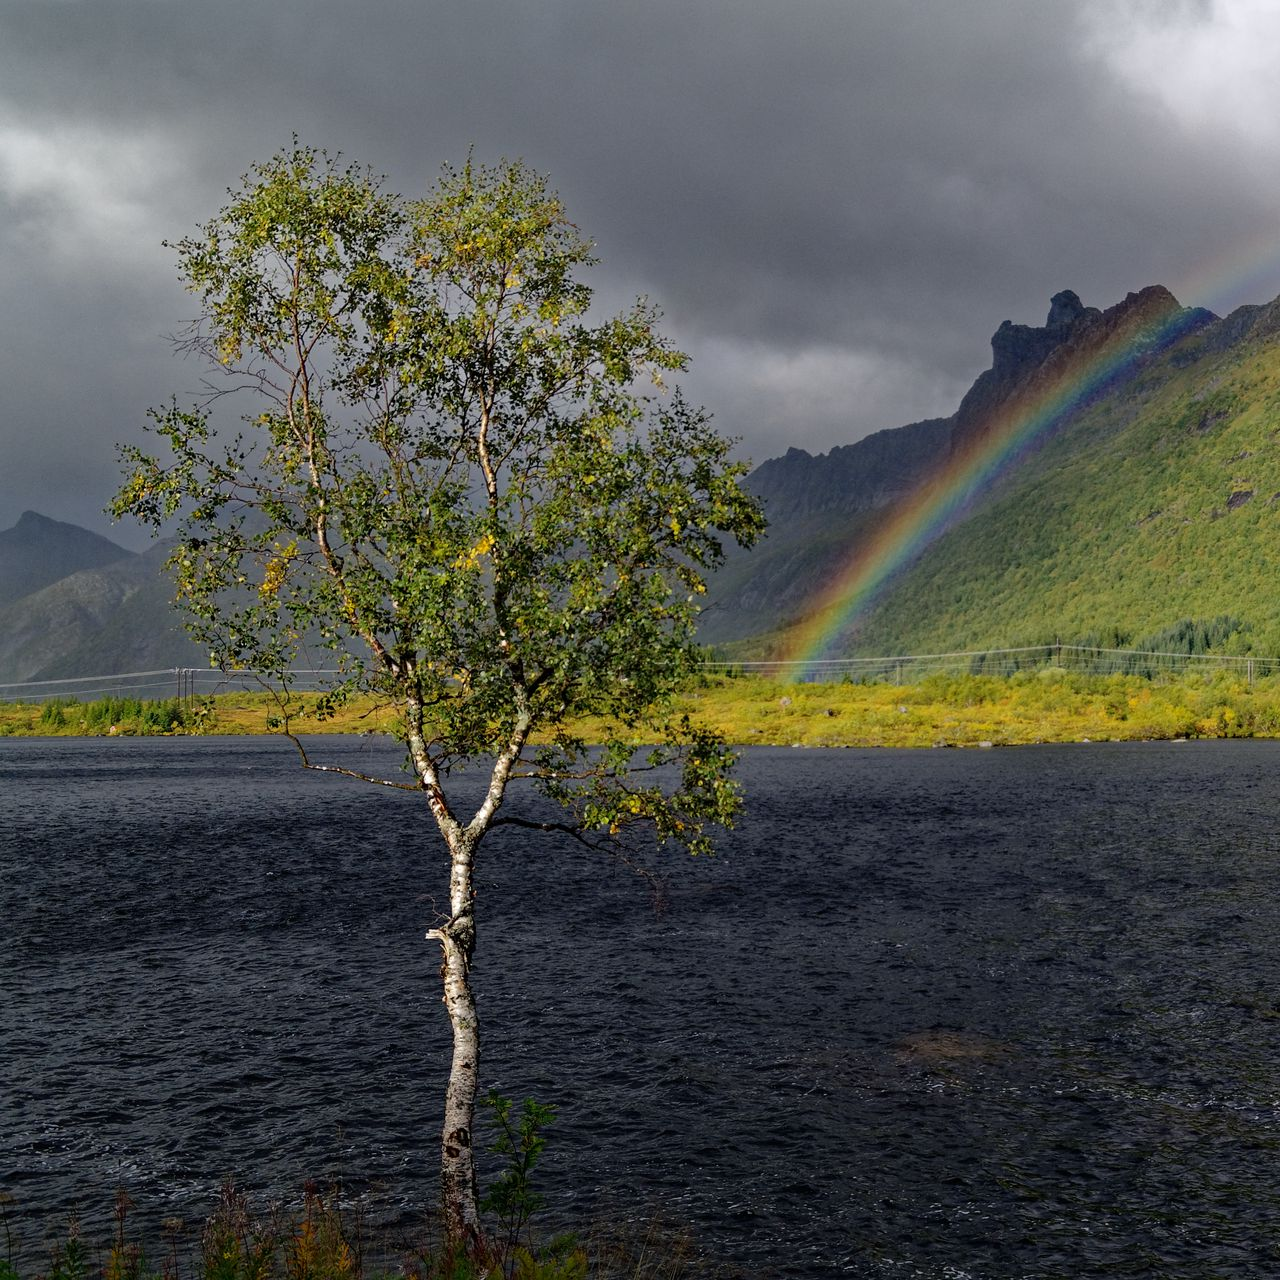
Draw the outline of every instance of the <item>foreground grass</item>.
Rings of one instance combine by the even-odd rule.
[[[113,1228],[94,1239],[74,1220],[40,1251],[44,1260],[24,1267],[14,1259],[21,1242],[11,1197],[0,1195],[0,1280],[747,1280],[741,1271],[717,1265],[699,1257],[688,1234],[654,1221],[639,1226],[602,1222],[585,1232],[539,1237],[524,1227],[513,1235],[496,1222],[488,1237],[461,1251],[449,1250],[433,1239],[385,1238],[365,1223],[358,1209],[344,1203],[336,1187],[327,1193],[308,1182],[301,1204],[291,1209],[276,1203],[259,1210],[231,1183],[225,1184],[217,1206],[203,1224],[166,1217],[152,1233],[136,1230],[136,1205],[124,1191],[116,1191]]]
[[[1159,683],[1140,676],[1090,676],[1050,667],[1006,677],[937,675],[909,685],[791,684],[758,677],[709,676],[680,696],[674,709],[688,712],[736,744],[867,747],[972,746],[1081,741],[1280,736],[1280,677],[1246,683],[1232,674],[1194,675]],[[123,701],[0,706],[0,736],[187,733],[264,734],[277,705],[267,694],[231,693],[200,704],[131,702]],[[395,711],[363,700],[322,719],[314,714],[314,700],[300,695],[292,728],[299,733],[392,733]],[[605,725],[586,721],[581,727],[589,738],[603,736]]]

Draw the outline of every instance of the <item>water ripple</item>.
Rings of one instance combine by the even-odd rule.
[[[716,860],[666,860],[668,910],[656,916],[640,881],[615,863],[524,837],[493,841],[482,851],[477,979],[486,1038],[485,1083],[561,1108],[545,1161],[546,1192],[567,1218],[662,1211],[689,1222],[709,1249],[774,1277],[1253,1276],[1280,1273],[1280,908],[1276,893],[1280,744],[1230,742],[955,753],[748,751],[743,763],[750,812]],[[301,774],[289,752],[268,740],[0,740],[0,1033],[5,1049],[1,1183],[44,1229],[121,1182],[158,1214],[200,1215],[229,1171],[263,1197],[295,1197],[304,1177],[338,1178],[384,1221],[405,1224],[433,1197],[438,1098],[449,1055],[434,952],[423,938],[445,896],[441,860],[417,798]],[[326,748],[394,771],[385,745],[342,740]]]

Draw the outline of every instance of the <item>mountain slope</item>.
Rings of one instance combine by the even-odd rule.
[[[73,573],[97,568],[130,558],[132,553],[105,538],[77,526],[54,520],[27,510],[12,528],[0,532],[0,606],[8,605]]]
[[[1280,654],[1280,371],[1280,301],[1221,320],[1176,346],[1128,388],[1086,407],[986,505],[927,549],[859,623],[850,642],[861,652],[920,651],[941,645],[966,648],[1095,637],[1130,645],[1185,618],[1234,617],[1241,628],[1233,647]]]
[[[749,553],[731,549],[724,566],[711,581],[708,603],[698,624],[702,640],[711,643],[769,629],[782,617],[803,611],[816,586],[844,560],[848,544],[857,542],[874,524],[875,514],[904,497],[947,456],[951,445],[950,419],[934,419],[880,432],[816,458],[798,448],[761,465],[747,478],[746,487],[763,500],[771,522],[766,539]]]
[[[1053,296],[1045,326],[1002,324],[992,338],[993,365],[978,377],[952,416],[885,431],[815,458],[796,448],[759,466],[745,482],[764,502],[770,525],[766,539],[749,553],[733,553],[712,585],[699,631],[705,642],[718,643],[763,635],[803,618],[827,585],[858,559],[868,540],[957,456],[978,448],[1021,402],[1031,402],[1079,368],[1087,368],[1113,350],[1128,350],[1130,358],[1108,379],[1104,390],[1110,396],[1171,345],[1218,321],[1209,311],[1182,308],[1168,290],[1152,286],[1103,311],[1083,305],[1076,293],[1065,290]]]
[[[161,568],[169,548],[160,544],[141,555],[130,554],[108,565],[72,573],[0,609],[0,684],[173,667],[204,667],[208,658],[186,637],[173,604],[173,586]]]
[[[1167,291],[1152,287],[1101,313],[1055,297],[1048,326],[1019,335],[1004,325],[993,340],[993,369],[979,379],[951,421],[951,467],[967,448],[982,457],[983,435],[1052,400],[1056,388],[1084,387],[1037,435],[1018,463],[969,496],[968,505],[856,614],[836,650],[870,654],[965,649],[1090,638],[1120,644],[1140,642],[1183,619],[1231,615],[1239,632],[1227,646],[1280,654],[1280,451],[1280,302],[1242,309],[1223,319],[1179,306]],[[869,528],[844,538],[839,565],[825,581],[859,563]],[[784,628],[746,647],[754,653],[787,651],[791,644]],[[1014,346],[1021,369],[1002,367],[1001,345]],[[878,513],[875,528],[894,518],[891,507]],[[1053,323],[1055,312],[1073,311],[1065,326]],[[1090,383],[1082,377],[1090,368],[1108,372]]]

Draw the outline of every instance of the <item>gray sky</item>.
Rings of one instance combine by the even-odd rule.
[[[165,338],[196,313],[160,240],[180,237],[213,215],[247,168],[299,138],[375,168],[402,194],[424,192],[445,162],[519,155],[552,178],[574,219],[598,243],[597,298],[616,307],[644,292],[665,309],[668,331],[694,358],[685,387],[758,462],[794,444],[817,452],[881,428],[949,412],[989,359],[989,337],[1002,320],[1043,324],[1051,293],[1069,287],[1099,307],[1152,282],[1218,312],[1280,294],[1280,8],[1269,0],[645,0],[139,0],[0,0],[0,529],[28,508],[91,526],[135,547],[141,535],[100,515],[118,479],[113,442],[140,438],[146,407],[196,389],[200,370],[174,357]]]

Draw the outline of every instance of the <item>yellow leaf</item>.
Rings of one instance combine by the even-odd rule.
[[[263,580],[259,588],[259,595],[264,601],[276,597],[286,578],[289,565],[297,554],[297,542],[291,542],[285,547],[279,549],[279,554],[271,558],[265,566]]]
[[[477,542],[474,546],[454,561],[454,568],[470,569],[475,568],[481,556],[488,554],[496,543],[492,534],[486,532]]]

